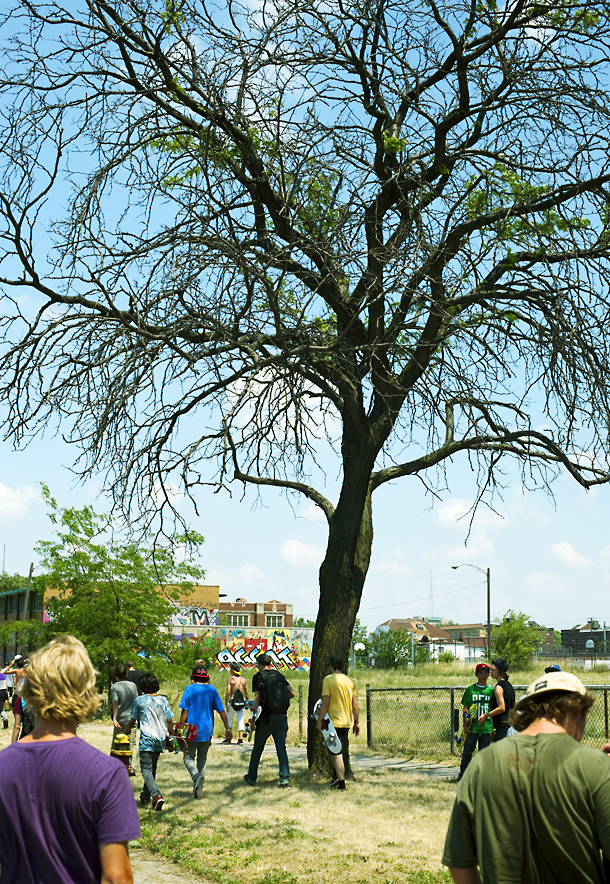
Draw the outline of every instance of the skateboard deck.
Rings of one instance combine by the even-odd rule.
[[[259,706],[256,711],[251,717],[246,724],[245,729],[245,733],[249,742],[250,742],[255,729],[256,723],[260,715],[262,710],[262,706]]]
[[[327,748],[334,754],[340,754],[343,748],[340,740],[338,736],[334,725],[327,713],[322,721],[320,733]],[[320,708],[322,704],[322,699],[319,699],[314,706],[311,718],[317,721]]]
[[[192,724],[185,724],[180,730],[176,729],[173,737],[169,736],[168,740],[173,742],[173,746],[174,752],[181,751],[186,752],[188,748],[187,743],[195,740],[198,735],[198,729],[196,725]]]

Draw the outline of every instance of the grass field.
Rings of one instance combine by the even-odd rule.
[[[290,792],[279,791],[276,753],[263,754],[257,787],[247,787],[243,781],[251,748],[214,746],[210,750],[203,800],[193,801],[191,781],[182,763],[182,756],[166,753],[160,758],[157,781],[166,802],[162,814],[141,808],[142,845],[179,863],[213,884],[327,884],[338,881],[342,884],[444,884],[451,879],[439,863],[456,785],[439,779],[388,771],[359,773],[355,783],[349,783],[345,794],[332,791],[326,786],[305,781],[306,763],[292,764]],[[99,723],[81,727],[80,735],[104,751],[109,751],[111,726]],[[139,796],[141,777],[132,781]]]

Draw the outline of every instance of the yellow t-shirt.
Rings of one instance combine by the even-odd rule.
[[[329,716],[335,728],[351,727],[353,723],[352,696],[355,692],[355,684],[353,680],[343,673],[334,673],[324,678],[322,689],[322,696],[330,696]]]

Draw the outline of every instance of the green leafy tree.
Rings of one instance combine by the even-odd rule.
[[[303,618],[304,617],[299,617],[293,620],[293,626],[303,628],[315,628],[315,621]]]
[[[492,637],[493,655],[507,660],[511,668],[525,668],[530,665],[536,652],[539,648],[541,643],[541,636],[540,629],[529,625],[529,616],[524,613],[510,610],[492,627]]]
[[[387,669],[402,669],[409,663],[424,663],[427,659],[427,649],[419,645],[417,641],[414,642],[414,661],[411,657],[412,633],[407,630],[390,630],[374,634],[371,644],[371,653],[374,657],[376,666]]]
[[[14,646],[18,649],[29,646],[36,646],[43,643],[46,633],[44,625],[36,619],[26,619],[22,620],[7,620],[0,624],[0,645]],[[19,591],[25,591],[29,579],[16,574],[1,573],[0,578],[0,593]]]
[[[466,461],[474,466],[475,501],[502,484],[507,459],[522,467],[525,482],[545,487],[563,469],[585,488],[609,481],[610,433],[610,283],[609,10],[606,0],[498,3],[493,0],[386,1],[379,3],[284,0],[264,5],[203,0],[89,0],[81,7],[52,0],[7,0],[3,5],[0,168],[0,389],[5,437],[17,442],[57,421],[82,451],[81,474],[102,473],[116,504],[148,524],[159,517],[159,491],[172,508],[171,486],[178,481],[193,498],[205,482],[300,494],[323,512],[328,528],[311,665],[310,704],[319,696],[329,653],[347,655],[371,558],[374,499],[379,488],[398,479],[443,487],[445,465]],[[334,451],[339,487],[331,500],[319,462],[320,438]],[[325,758],[310,719],[309,764]]]
[[[160,629],[167,625],[172,612],[172,602],[191,588],[193,581],[203,578],[205,572],[192,560],[204,538],[192,532],[189,537],[187,558],[183,561],[179,555],[186,538],[176,536],[167,544],[148,549],[134,542],[119,542],[113,537],[111,517],[97,514],[89,507],[60,509],[44,485],[43,494],[50,509],[50,519],[57,528],[55,540],[37,543],[44,574],[35,579],[38,589],[45,592],[45,608],[49,615],[48,634],[72,633],[83,641],[96,667],[108,677],[113,666],[142,651],[150,657],[160,653],[169,654],[173,649],[172,635]]]
[[[352,635],[352,645],[359,642],[364,643],[367,648],[369,644],[368,639],[368,631],[366,627],[360,623],[359,618],[356,618]]]

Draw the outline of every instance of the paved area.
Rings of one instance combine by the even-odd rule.
[[[356,770],[390,769],[406,773],[438,777],[448,779],[457,777],[459,770],[459,766],[444,765],[440,763],[406,760],[400,757],[390,758],[349,753],[352,767]],[[287,751],[290,761],[307,765],[307,752],[305,747],[287,747]],[[224,744],[220,740],[218,743],[214,742],[215,748],[221,748],[226,751],[245,752],[249,753],[250,744],[246,743],[240,746],[235,743]],[[270,755],[275,755],[274,743],[270,739],[264,749],[263,756]]]

